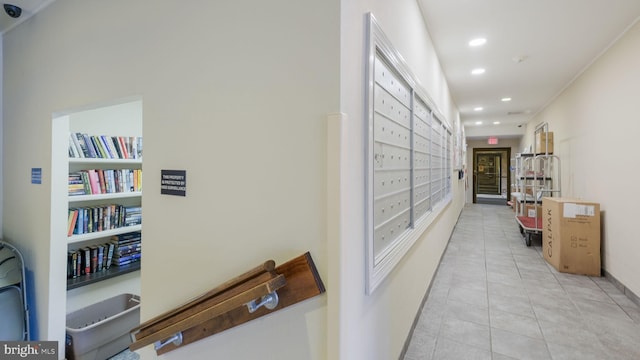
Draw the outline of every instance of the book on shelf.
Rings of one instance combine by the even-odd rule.
[[[91,273],[96,273],[98,268],[98,247],[94,245],[89,247],[91,251]]]
[[[134,232],[130,232],[111,236],[111,241],[117,245],[115,246],[130,244],[136,242],[140,242],[142,237],[141,231],[132,231]]]
[[[69,135],[69,156],[77,158],[94,158],[117,159],[142,159],[142,137],[101,135],[91,135],[84,133],[76,132]]]
[[[74,234],[83,234],[84,232],[84,225],[83,227],[84,219],[84,211],[81,209],[77,209],[74,211],[77,211],[78,215],[76,223],[76,228],[74,232]]]
[[[112,265],[121,266],[133,263],[141,260],[141,232],[125,233],[121,238],[124,245],[117,241],[113,240],[106,243],[102,243],[83,247],[75,250],[69,250],[67,256],[67,278],[71,279],[84,275],[96,274],[110,269]],[[117,235],[113,237],[120,239]]]
[[[69,184],[69,194],[70,196],[81,195],[85,195],[85,191],[84,184]]]
[[[116,157],[112,148],[112,144],[110,144],[110,140],[108,140],[106,136],[100,134],[99,138],[108,158],[116,158]]]
[[[138,254],[133,254],[118,258],[114,257],[112,261],[113,261],[113,265],[117,266],[121,266],[129,264],[135,262],[140,261],[141,257],[141,253],[136,253]]]
[[[77,273],[78,267],[78,252],[76,251],[70,251],[68,252],[67,263],[67,278],[76,278],[78,275],[78,271]]]
[[[127,149],[124,138],[122,137],[117,137],[117,140],[119,144],[123,158],[126,159],[130,158]]]
[[[69,195],[84,195],[85,193],[84,185],[84,181],[80,172],[73,172],[75,173],[70,173],[68,179],[68,187]]]
[[[78,212],[77,209],[69,209],[68,220],[68,236],[70,236],[73,234],[75,227],[76,229],[76,224],[78,216]]]
[[[119,145],[119,140],[118,142],[117,137],[109,137],[108,140],[110,143],[116,154],[116,158],[121,159],[126,159],[126,157],[124,157]]]
[[[139,206],[128,206],[130,207],[125,207],[124,210],[125,214],[124,219],[125,226],[139,225],[142,221],[142,208]]]
[[[127,214],[127,207],[117,204],[105,204],[89,207],[68,208],[68,236],[85,234],[121,228],[127,226],[140,225],[142,222],[142,215],[140,210],[131,211]],[[134,209],[139,209],[139,207],[131,207]]]
[[[89,155],[88,158],[96,158],[98,157],[92,142],[91,139],[88,134],[84,134],[76,133],[76,136],[80,136],[83,139]]]
[[[100,184],[99,182],[99,178],[95,169],[91,169],[87,171],[89,176],[91,187],[91,194],[100,194],[101,192]]]
[[[141,253],[141,248],[138,249],[134,251],[122,253],[120,252],[119,247],[117,251],[116,249],[112,258],[118,260],[124,259],[128,259]]]
[[[84,270],[84,274],[89,274],[91,271],[91,249],[88,247],[83,247],[82,250],[81,254],[83,258]]]
[[[135,232],[133,232],[111,236],[111,242],[114,246],[112,258],[112,265],[120,266],[132,263],[132,262],[139,261],[141,257],[141,244],[142,236],[140,230]]]
[[[83,213],[83,231],[84,233],[88,233],[89,231],[89,226],[90,212],[89,208],[84,208],[82,209]]]
[[[108,194],[115,193],[138,192],[142,191],[142,169],[87,169],[70,173],[68,179],[68,193],[70,196],[83,195]]]
[[[88,208],[87,207],[85,216],[88,219],[85,231],[86,233],[90,233],[98,231],[97,229],[97,225],[96,223],[96,228],[94,228],[94,209],[92,208]]]
[[[114,179],[113,178],[113,170],[109,169],[105,169],[104,172],[105,176],[105,188],[107,192],[108,193],[112,193],[116,192],[113,183]]]
[[[76,134],[70,134],[70,138],[69,151],[71,157],[73,157],[80,158],[85,157],[83,152],[81,152],[81,148],[79,143],[75,135]]]
[[[140,159],[142,158],[143,148],[143,138],[141,137],[135,137],[133,138],[136,142],[135,149],[136,153],[135,157],[136,159]]]
[[[101,245],[97,245],[98,250],[97,263],[97,271],[101,271],[105,268],[103,267],[104,259],[104,245],[100,244]]]
[[[137,242],[137,243],[126,244],[122,244],[118,246],[118,249],[117,249],[115,254],[119,256],[120,256],[133,253],[138,252],[141,250],[141,242]]]
[[[113,255],[115,247],[115,243],[111,242],[107,244],[108,248],[106,263],[106,269],[109,269],[112,262]]]
[[[89,150],[88,146],[87,146],[85,137],[81,134],[79,133],[75,133],[74,135],[76,139],[78,145],[80,149],[80,152],[84,155],[83,157],[87,158],[91,157],[91,153]]]
[[[107,191],[104,174],[104,170],[102,169],[96,169],[95,171],[97,172],[98,176],[99,183],[100,189],[100,193],[107,193]]]
[[[81,250],[77,250],[75,251],[77,260],[76,263],[76,269],[75,271],[76,277],[82,275],[83,265],[82,259],[83,260],[82,254],[83,252]]]
[[[86,171],[81,171],[80,173],[82,177],[85,190],[85,194],[92,194],[90,181],[88,172]]]
[[[103,148],[97,136],[89,136],[92,145],[96,154],[97,159],[98,158],[107,158],[107,157]]]

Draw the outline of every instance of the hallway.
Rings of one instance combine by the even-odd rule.
[[[416,324],[404,360],[452,359],[572,359],[640,359],[640,308],[605,278],[559,273],[542,258],[540,241],[534,241],[531,247],[526,247],[518,230],[512,210],[505,206],[468,204],[463,210],[441,262],[427,299]]]

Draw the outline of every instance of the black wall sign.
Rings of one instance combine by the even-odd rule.
[[[186,170],[161,170],[161,194],[181,196],[186,196]]]

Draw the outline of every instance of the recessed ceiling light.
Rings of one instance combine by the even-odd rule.
[[[474,111],[482,111],[483,109],[483,107],[476,107],[475,106]]]
[[[485,69],[483,68],[475,68],[477,69],[473,69],[471,73],[474,75],[477,75],[485,73]]]
[[[506,102],[513,100],[509,97],[505,97],[501,99],[501,101]]]
[[[482,125],[483,122],[481,121],[476,121],[475,124],[478,125]]]
[[[494,121],[493,123],[494,125],[498,125],[501,123],[498,121]]]
[[[487,40],[484,38],[477,38],[475,39],[474,39],[469,42],[469,46],[475,47],[480,46],[485,44]]]

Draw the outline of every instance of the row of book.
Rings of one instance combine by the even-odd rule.
[[[70,133],[69,140],[69,157],[74,158],[93,158],[116,159],[141,159],[143,146],[142,137],[109,136],[103,135],[89,135],[85,133],[78,133]]]
[[[68,175],[68,191],[70,196],[83,195],[100,194],[142,191],[142,169],[89,169],[71,173]]]
[[[142,206],[126,206],[115,204],[109,204],[90,207],[74,208],[70,208],[68,212],[68,236],[104,231],[127,226],[140,225],[142,221]]]
[[[69,250],[67,258],[67,278],[76,278],[83,275],[98,273],[110,269],[111,265],[118,266],[124,266],[141,260],[141,232],[132,232],[124,234],[112,236],[108,243],[88,246],[73,250]]]

